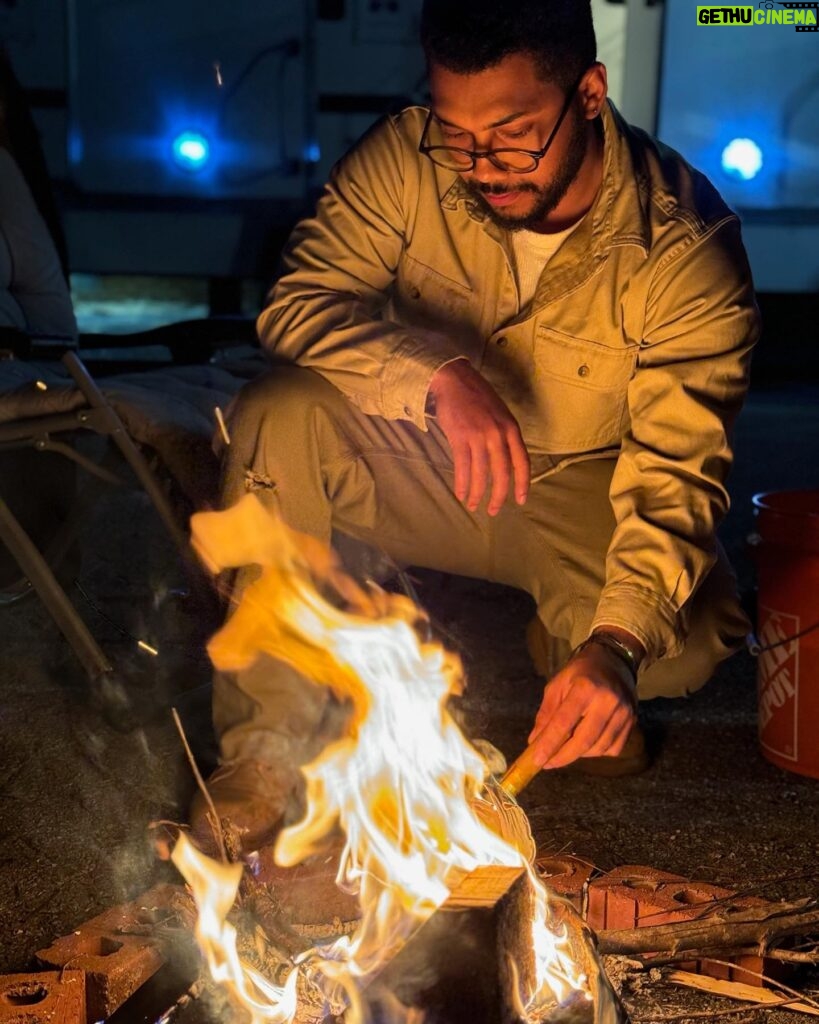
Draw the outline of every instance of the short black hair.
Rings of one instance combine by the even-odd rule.
[[[493,67],[512,54],[525,53],[533,56],[542,79],[556,84],[568,91],[596,59],[596,43],[591,11],[591,0],[516,0],[508,5],[496,0],[424,0],[421,17],[421,40],[428,62],[436,63],[456,73],[471,74]]]

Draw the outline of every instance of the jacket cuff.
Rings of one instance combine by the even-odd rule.
[[[408,420],[423,431],[427,431],[426,406],[431,380],[437,371],[449,363],[466,357],[457,352],[449,339],[434,332],[414,332],[414,336],[404,339],[394,351],[384,369],[381,387],[381,404],[385,418]]]
[[[675,657],[682,653],[685,634],[684,629],[683,615],[664,598],[646,589],[628,584],[620,584],[603,589],[589,632],[611,625],[626,630],[639,639],[646,651],[640,670],[663,657]]]

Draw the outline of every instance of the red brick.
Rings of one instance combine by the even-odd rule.
[[[0,976],[0,1024],[86,1024],[85,978],[82,970],[68,969],[60,972],[48,972]]]
[[[633,928],[642,923],[660,924],[665,920],[674,919],[673,913],[678,907],[662,887],[664,882],[685,883],[685,878],[648,867],[628,865],[618,868],[591,882],[589,886],[587,920],[594,930]],[[693,915],[684,913],[676,919],[684,919]]]
[[[52,946],[36,954],[39,961],[48,966],[60,967],[69,964],[86,972],[86,1004],[89,1024],[107,1018],[164,964],[164,957],[153,939],[81,930],[76,934],[58,939]]]
[[[578,911],[582,912],[584,891],[595,870],[594,866],[573,856],[554,857],[544,856],[536,858],[535,867],[538,875],[549,889],[569,900]]]
[[[62,967],[68,964],[84,971],[86,978],[86,1005],[89,1024],[107,1018],[161,967],[165,961],[161,948],[151,934],[129,934],[129,930],[142,933],[170,914],[169,901],[181,887],[166,885],[155,887],[131,902],[114,907],[83,924],[76,932],[58,939],[49,947],[36,953],[38,960],[46,966]]]
[[[126,933],[135,929],[142,931],[146,928],[166,920],[172,914],[171,903],[176,895],[185,891],[185,887],[181,885],[162,884],[153,887],[129,902],[112,907],[81,925],[83,932],[91,930],[106,934]]]
[[[723,907],[749,908],[766,904],[762,899],[735,896],[727,889],[647,867],[630,865],[620,867],[589,883],[587,921],[594,930],[621,929],[665,924],[694,919],[709,914],[709,904],[725,900]],[[736,968],[728,967],[706,960],[679,966],[711,976],[762,986],[763,982],[747,972],[753,971],[779,977],[780,969],[776,962],[754,956],[729,958]]]

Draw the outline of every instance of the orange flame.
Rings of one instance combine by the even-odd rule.
[[[512,800],[499,813],[480,753],[465,739],[447,710],[448,699],[463,688],[459,659],[436,643],[423,641],[416,627],[422,614],[408,598],[361,587],[345,574],[328,546],[288,528],[250,493],[227,512],[197,514],[192,521],[195,547],[213,571],[255,563],[262,568],[259,577],[247,587],[236,610],[208,647],[217,668],[235,671],[247,666],[262,650],[287,663],[352,706],[347,733],[303,770],[307,784],[307,813],[303,820],[281,834],[274,850],[277,862],[290,867],[322,847],[322,842],[339,824],[346,837],[337,875],[338,885],[358,894],[362,917],[356,932],[303,957],[282,989],[269,994],[254,976],[250,987],[270,999],[269,1016],[254,1016],[254,1020],[292,1021],[296,970],[304,971],[334,1005],[342,998],[360,1016],[360,989],[446,898],[454,884],[479,865],[527,866],[532,843],[525,817]],[[537,963],[537,991],[520,994],[525,1011],[563,1000],[572,990],[587,991],[587,980],[579,974],[565,943],[550,930],[547,892],[530,868],[538,908],[532,937]],[[189,843],[176,861],[187,879],[215,869],[190,868]],[[511,821],[511,842],[496,832],[499,815]],[[216,898],[222,921],[230,904],[227,885]],[[220,969],[224,960],[235,970],[233,954],[208,952]],[[230,973],[237,992],[241,983]]]
[[[202,855],[182,833],[175,846],[171,858],[192,889],[199,911],[195,935],[207,958],[211,974],[215,981],[226,985],[237,1000],[251,1012],[253,1023],[287,1024],[294,1019],[297,1011],[296,988],[298,976],[295,970],[289,974],[284,986],[276,986],[259,973],[240,961],[236,946],[236,931],[225,919],[235,900],[243,868],[240,864],[220,864]]]

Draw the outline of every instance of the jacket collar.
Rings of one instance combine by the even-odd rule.
[[[574,240],[573,250],[580,246],[587,251],[601,252],[616,244],[638,244],[648,253],[649,247],[649,234],[645,211],[640,200],[640,183],[632,156],[633,131],[609,99],[603,106],[601,113],[604,137],[603,172],[601,187],[594,204],[570,239]],[[452,211],[462,205],[472,219],[483,224],[489,229],[496,227],[482,205],[469,192],[460,177],[456,176],[447,184],[442,181],[443,191],[441,207]]]

